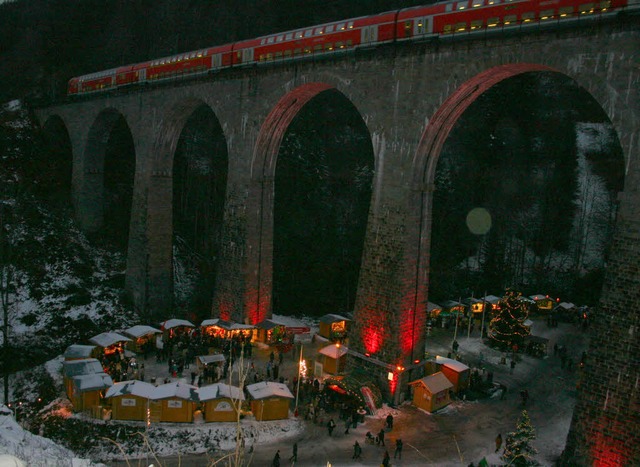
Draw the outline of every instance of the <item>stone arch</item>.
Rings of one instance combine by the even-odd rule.
[[[167,316],[172,312],[174,286],[173,281],[173,178],[174,158],[180,136],[190,116],[200,108],[206,108],[217,119],[216,113],[204,100],[194,97],[189,97],[168,108],[154,129],[153,141],[149,148],[152,153],[148,167],[137,169],[137,172],[145,173],[148,178],[146,183],[140,183],[141,187],[147,185],[146,216],[143,224],[136,227],[135,232],[144,232],[140,239],[145,245],[146,256],[129,260],[144,265],[147,286],[143,287],[146,298],[139,298],[144,304],[144,308],[158,315]]]
[[[119,119],[125,119],[124,115],[114,108],[109,107],[101,111],[94,120],[90,128],[79,167],[80,176],[74,178],[74,186],[76,215],[83,229],[90,232],[97,232],[104,225],[104,176],[105,156],[110,135]]]
[[[335,89],[332,85],[320,82],[315,82],[302,85],[281,98],[268,115],[260,129],[253,152],[249,193],[249,204],[256,215],[255,219],[249,223],[247,235],[249,246],[247,253],[248,265],[254,265],[251,271],[246,272],[247,281],[244,302],[243,319],[251,324],[255,324],[271,316],[272,285],[273,229],[274,178],[278,153],[287,129],[304,106],[321,93]]]

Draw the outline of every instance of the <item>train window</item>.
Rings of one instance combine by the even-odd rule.
[[[351,47],[353,44],[352,40],[350,38],[348,41],[347,39],[346,45],[347,47]]]
[[[320,28],[316,28],[314,34],[317,35],[323,34],[323,29],[321,26]]]
[[[500,0],[488,0],[487,3],[487,5],[492,5],[501,3],[500,2]]]
[[[354,27],[354,23],[353,22],[349,22],[348,24],[348,28],[351,29],[355,28]]]
[[[466,22],[460,22],[455,24],[455,32],[462,32],[466,30],[467,26]]]
[[[284,56],[286,57],[290,57],[292,56],[292,52],[291,49],[288,49],[284,51]]]
[[[459,10],[463,10],[467,8],[468,4],[468,2],[466,1],[464,2],[458,2],[456,5],[456,9]]]
[[[269,37],[267,40],[267,44],[272,44],[274,41],[274,37],[272,36],[273,37]]]
[[[600,6],[601,11],[607,11],[611,6],[611,2],[609,1],[604,1],[599,3],[599,8]]]
[[[523,23],[527,23],[530,22],[535,19],[535,14],[532,12],[526,12],[521,14],[521,20]]]
[[[452,32],[453,30],[452,25],[448,24],[446,25],[444,25],[442,33],[444,34],[448,34]]]
[[[343,42],[337,42],[336,44],[336,48],[341,49],[343,49],[345,46]]]
[[[498,17],[492,17],[487,19],[487,26],[490,27],[494,27],[498,25],[500,20],[499,19]]]
[[[581,14],[586,14],[595,12],[594,11],[594,3],[586,3],[588,4],[583,4],[579,6],[579,10]]]
[[[316,44],[314,47],[314,53],[317,52],[322,51],[322,44]]]
[[[284,54],[280,51],[277,51],[275,54],[275,59],[281,59],[283,55]]]
[[[334,25],[330,25],[326,27],[326,32],[329,33],[333,32],[334,30]]]
[[[470,29],[473,30],[479,29],[483,27],[483,21],[481,20],[473,20],[475,21],[471,21]]]
[[[302,50],[301,48],[297,48],[295,49],[294,50],[294,55],[300,55],[302,54]]]
[[[296,31],[295,37],[298,39],[303,37],[303,32],[301,31],[297,32]]]
[[[284,40],[284,36],[283,35],[279,35],[278,37],[277,35],[276,42],[282,42]]]
[[[286,40],[288,41],[293,39],[293,33],[287,33],[285,37],[285,41]]]
[[[201,58],[203,56],[202,52],[199,52],[197,55],[198,58]]]
[[[332,43],[328,43],[324,45],[325,50],[330,51],[334,50],[333,49],[333,45]]]
[[[544,10],[540,12],[540,18],[541,20],[545,20],[552,19],[554,16],[554,10],[550,9],[552,10]]]
[[[307,37],[311,37],[313,34],[313,29],[308,29],[307,31],[306,29],[304,36]]]
[[[345,30],[345,23],[339,23],[337,26],[337,30]]]
[[[261,45],[265,45],[266,41],[266,38],[262,38],[260,44]]]
[[[561,17],[565,17],[573,15],[573,7],[564,7],[559,9],[559,16]]]
[[[515,15],[506,15],[504,18],[504,25],[509,25],[517,22],[517,16]]]
[[[304,49],[304,53],[306,54],[310,54],[312,51],[313,50],[309,47],[305,47]]]
[[[483,0],[473,0],[472,3],[472,7],[475,8],[482,6],[483,6]]]

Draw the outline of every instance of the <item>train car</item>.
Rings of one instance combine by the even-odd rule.
[[[310,56],[327,55],[359,47],[371,46],[395,41],[395,24],[397,11],[338,21],[274,34],[238,42],[234,45],[233,66],[260,64],[302,58]]]
[[[83,94],[101,91],[114,88],[116,84],[116,70],[115,68],[77,77],[73,84],[75,90],[76,89],[78,94]]]
[[[627,0],[607,0],[599,2],[590,2],[583,0],[562,0],[551,2],[545,2],[526,0],[464,0],[446,2],[423,7],[415,7],[399,11],[396,27],[396,34],[398,41],[415,40],[436,36],[442,36],[483,31],[487,30],[548,24],[561,20],[579,19],[595,15],[609,14],[627,5]]]
[[[168,79],[190,75],[205,73],[211,70],[217,70],[231,65],[232,44],[220,46],[183,53],[151,61],[146,69],[146,77],[147,81],[153,81],[157,80]]]

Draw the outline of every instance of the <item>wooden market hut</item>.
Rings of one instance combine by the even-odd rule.
[[[346,356],[348,352],[348,348],[339,343],[335,343],[319,349],[317,359],[323,366],[323,372],[335,375],[343,372],[346,366]]]
[[[441,371],[412,382],[409,384],[413,389],[413,404],[417,407],[431,413],[446,406],[451,402],[450,395],[450,391],[454,386]]]
[[[289,415],[290,400],[295,398],[286,384],[267,381],[264,381],[246,386],[247,390],[251,398],[251,409],[256,420],[261,421],[287,419]]]
[[[63,374],[63,380],[67,396],[70,400],[74,392],[74,386],[73,377],[83,375],[100,374],[104,373],[104,369],[100,361],[94,358],[89,358],[87,359],[80,359],[65,361],[63,361],[63,366],[62,370]]]
[[[170,339],[190,332],[196,327],[189,321],[182,319],[170,319],[162,322],[161,328],[163,335],[163,339],[166,343]]]
[[[545,313],[550,312],[553,308],[554,304],[554,300],[547,295],[540,294],[530,295],[529,299],[533,300],[538,311],[545,312]]]
[[[112,419],[119,420],[132,420],[145,421],[147,416],[147,410],[149,406],[149,402],[153,395],[156,386],[146,382],[135,380],[114,383],[106,392],[105,399],[109,399],[109,403],[112,413]]]
[[[344,341],[348,336],[352,323],[351,319],[335,314],[326,314],[319,319],[319,328],[318,335],[327,339],[333,342],[338,341]]]
[[[432,302],[427,302],[427,317],[431,319],[433,319],[437,318],[440,313],[441,313],[443,309],[442,306]]]
[[[162,334],[162,331],[153,327],[146,325],[137,325],[124,330],[123,334],[132,340],[126,344],[129,349],[130,350],[137,353],[143,353],[145,354],[155,348],[155,340],[156,336]]]
[[[113,380],[107,373],[95,373],[93,374],[78,375],[71,378],[71,382],[72,392],[69,398],[73,406],[73,410],[77,412],[90,411],[94,417],[101,417],[101,403],[106,390],[113,385]]]
[[[106,356],[110,356],[116,353],[124,353],[125,343],[132,341],[129,338],[118,333],[112,332],[104,332],[89,339],[89,342],[95,345],[101,349],[101,353]]]
[[[286,325],[274,321],[269,319],[267,319],[255,325],[255,331],[254,340],[269,345],[280,343],[286,340],[287,336],[286,329]]]
[[[193,416],[198,402],[197,387],[179,381],[156,386],[150,398],[160,404],[160,422],[193,422]]]
[[[238,411],[241,402],[245,400],[244,394],[239,387],[220,383],[201,387],[197,389],[198,398],[201,404],[205,422],[232,422],[238,420]]]
[[[485,303],[482,298],[469,297],[463,301],[468,308],[474,314],[472,314],[476,319],[480,319],[484,309]]]
[[[85,345],[73,344],[68,346],[63,355],[65,361],[77,360],[93,358],[97,358],[100,354],[100,350],[96,346],[92,345]]]
[[[226,359],[223,354],[212,354],[210,355],[201,355],[196,357],[196,363],[200,376],[199,382],[210,383],[217,382],[218,376],[223,374],[223,369]]]
[[[425,374],[429,375],[438,372],[442,372],[453,385],[453,390],[457,393],[468,388],[470,383],[470,368],[466,365],[459,361],[452,359],[439,356],[436,356],[435,361],[435,370],[433,367],[432,362],[427,362],[427,366],[425,369]]]

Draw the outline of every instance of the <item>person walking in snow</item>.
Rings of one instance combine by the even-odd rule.
[[[332,436],[332,433],[336,425],[333,419],[332,418],[328,421],[327,426],[329,436]]]
[[[379,433],[378,432],[378,437],[377,444],[380,445],[385,446],[384,438],[385,434],[384,429],[381,429]]]
[[[387,449],[386,451],[385,449],[384,458],[383,456],[382,466],[385,467],[389,467],[390,465],[390,456]]]
[[[352,459],[354,459],[356,460],[361,458],[361,455],[362,449],[357,440],[356,440],[353,446],[354,449]]]
[[[297,455],[298,449],[297,442],[295,442],[292,448],[292,455],[289,460],[291,462],[296,462],[297,460]]]
[[[274,457],[271,465],[273,466],[271,467],[280,467],[280,452],[278,449]]]
[[[394,460],[397,456],[397,458],[401,459],[403,444],[402,440],[398,438],[396,441],[396,446],[394,454]]]
[[[499,433],[496,438],[495,441],[496,448],[495,450],[496,454],[500,449],[502,444],[502,437],[500,433]]]

